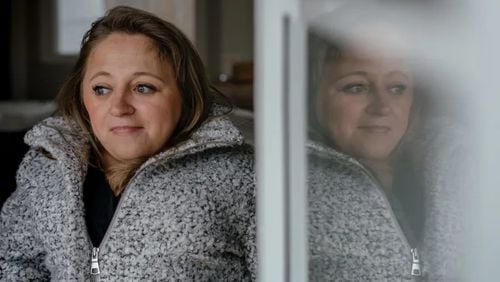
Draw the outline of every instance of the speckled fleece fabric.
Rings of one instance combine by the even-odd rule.
[[[256,263],[255,187],[252,148],[242,144],[242,136],[226,117],[210,117],[187,141],[154,156],[143,164],[124,191],[109,230],[99,246],[100,281],[255,281]],[[25,135],[25,141],[31,147],[19,168],[17,178],[17,189],[4,205],[0,220],[0,281],[86,281],[91,279],[90,272],[92,248],[85,224],[82,185],[87,168],[82,165],[82,155],[77,153],[83,146],[89,146],[74,124],[68,122],[59,117],[50,117],[37,125]]]
[[[464,189],[466,184],[462,158],[466,151],[456,144],[460,141],[452,133],[444,131],[438,132],[427,131],[426,137],[421,137],[412,144],[425,187],[424,192],[424,227],[421,243],[417,246],[410,246],[396,219],[385,195],[369,171],[354,159],[321,144],[311,142],[308,147],[309,157],[308,179],[309,183],[308,197],[309,209],[309,281],[458,281],[463,280],[462,273],[463,255],[460,246],[463,230]],[[418,247],[423,276],[416,279],[410,275],[412,263],[411,247]]]

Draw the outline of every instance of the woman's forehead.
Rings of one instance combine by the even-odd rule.
[[[392,54],[376,52],[377,53],[369,52],[361,52],[358,50],[345,50],[337,60],[328,63],[328,67],[334,76],[343,76],[352,73],[359,73],[389,75],[401,74],[407,77],[412,77],[412,69],[408,59],[405,57]]]

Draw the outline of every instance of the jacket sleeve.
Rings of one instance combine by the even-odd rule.
[[[36,235],[35,216],[33,191],[35,187],[31,185],[27,179],[20,178],[18,173],[17,189],[4,204],[0,217],[0,281],[40,281],[49,280],[49,274],[44,265],[44,253],[39,240]]]

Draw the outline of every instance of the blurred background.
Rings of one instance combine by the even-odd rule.
[[[114,0],[91,0],[87,1],[67,0],[49,0],[21,1],[8,0],[2,2],[2,17],[5,21],[2,27],[2,34],[8,34],[2,46],[2,62],[7,68],[8,75],[2,78],[3,90],[1,96],[1,100],[51,100],[57,92],[59,87],[75,60],[83,34],[89,27],[91,22],[101,16],[109,8],[118,5],[127,5],[153,12],[177,25],[194,43],[207,66],[207,70],[214,82],[233,82],[242,88],[252,81],[253,39],[253,1],[247,0],[183,0],[152,0],[136,1]],[[249,101],[242,98],[245,107],[250,107]]]

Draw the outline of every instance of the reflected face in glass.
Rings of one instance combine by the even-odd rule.
[[[150,39],[142,35],[132,35],[121,33],[113,33],[97,44],[88,58],[82,84],[83,103],[88,113],[93,132],[105,150],[105,163],[110,164],[115,162],[150,156],[158,152],[168,141],[179,121],[181,113],[181,95],[171,65],[159,57],[157,48]]]
[[[377,161],[383,161],[388,160],[408,128],[410,113],[413,100],[413,92],[414,84],[412,76],[402,59],[394,58],[385,55],[375,56],[371,54],[360,52],[345,52],[338,61],[328,63],[325,67],[325,74],[318,105],[320,122],[327,132],[328,136],[339,150],[362,160]]]

